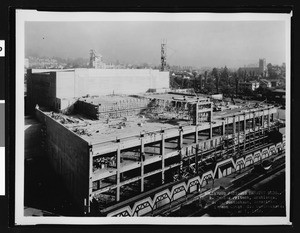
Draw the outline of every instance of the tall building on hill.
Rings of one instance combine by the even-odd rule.
[[[259,66],[257,67],[240,67],[238,71],[241,73],[247,73],[248,75],[257,76],[266,77],[268,76],[266,63],[266,59],[264,58],[260,59],[259,60]]]
[[[89,68],[103,69],[106,68],[106,64],[104,63],[102,59],[102,55],[95,52],[97,51],[93,50],[90,50],[90,59]]]

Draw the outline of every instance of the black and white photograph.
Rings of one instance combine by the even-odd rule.
[[[33,10],[16,10],[16,96],[15,221],[17,225],[54,224],[208,224],[289,224],[290,196],[290,48],[291,14],[243,13],[195,13],[41,12]]]

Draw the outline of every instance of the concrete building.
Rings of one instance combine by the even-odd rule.
[[[261,79],[260,82],[260,86],[264,88],[271,88],[272,86],[271,82],[270,81],[265,79]]]
[[[278,79],[272,79],[267,81],[270,81],[271,85],[271,87],[275,87],[274,88],[278,87],[281,83],[282,82]]]
[[[252,76],[257,76],[266,77],[268,75],[267,72],[266,59],[262,58],[264,59],[259,59],[259,63],[258,67],[242,67],[237,70],[241,73],[245,73]]]
[[[80,69],[56,70],[28,70],[27,91],[28,106],[32,111],[36,104],[43,106],[47,106],[54,110],[62,110],[68,107],[78,100],[78,98],[88,95],[92,96],[95,95],[129,94],[144,93],[151,89],[158,89],[169,88],[169,72],[160,72],[159,70],[143,69],[94,69],[78,68]]]
[[[269,157],[277,147],[282,148],[280,136],[274,124],[273,115],[277,113],[274,107],[265,105],[258,108],[240,107],[213,114],[211,102],[207,99],[170,94],[151,94],[132,97],[137,100],[128,100],[127,108],[121,109],[114,105],[115,99],[110,102],[103,99],[101,106],[107,109],[106,113],[100,116],[98,120],[91,120],[86,117],[87,108],[82,112],[67,115],[54,113],[42,107],[36,110],[36,116],[45,132],[40,139],[42,144],[46,145],[47,154],[55,170],[61,177],[75,202],[82,210],[86,214],[110,216],[142,216],[151,212],[183,197],[189,193],[198,192],[213,180],[221,178]],[[139,112],[136,105],[141,100],[149,102],[148,107],[140,106]],[[114,96],[121,101],[127,100],[119,96]],[[276,140],[271,135],[279,135]],[[267,150],[267,154],[262,151]]]

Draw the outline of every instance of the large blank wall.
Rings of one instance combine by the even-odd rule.
[[[159,72],[158,70],[140,69],[77,69],[72,72],[58,72],[57,79],[57,97],[61,98],[80,97],[88,94],[91,95],[124,94],[132,94],[143,93],[147,91],[151,88],[169,88],[169,72]]]
[[[53,119],[37,109],[35,113],[38,120],[46,126],[46,139],[47,154],[54,170],[62,179],[72,198],[78,206],[83,210],[84,198],[88,198],[89,178],[89,148],[88,143]]]

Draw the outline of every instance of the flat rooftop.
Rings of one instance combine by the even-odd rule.
[[[171,120],[167,120],[151,119],[144,116],[142,117],[138,115],[114,119],[105,119],[93,120],[86,117],[80,114],[68,115],[59,114],[48,111],[43,111],[45,113],[64,125],[67,128],[77,134],[85,140],[89,142],[103,142],[113,140],[117,138],[121,138],[133,136],[140,135],[141,132],[151,132],[169,128],[187,125],[191,125],[192,121],[177,120],[175,119]]]
[[[161,118],[159,113],[154,118],[151,114],[149,115],[142,113],[124,117],[112,118],[102,118],[95,120],[89,118],[82,114],[77,114],[65,115],[60,113],[56,113],[40,108],[46,114],[62,124],[67,128],[75,133],[85,140],[91,143],[111,141],[116,140],[116,138],[123,138],[137,136],[143,133],[148,133],[173,128],[178,128],[180,126],[188,126],[193,124],[193,120],[177,119],[175,111],[167,120],[163,114]],[[117,102],[120,103],[124,102],[125,103],[132,100],[137,100],[137,98],[133,96],[127,96],[112,95],[108,96],[89,96],[80,98],[81,101],[85,101],[97,105],[101,104],[101,106],[110,106]],[[221,121],[223,118],[255,110],[254,103],[246,105],[228,105],[228,108],[218,112],[214,112],[212,121]],[[143,97],[161,99],[166,100],[183,99],[185,95],[169,94],[146,94],[144,95],[139,95],[136,97]],[[197,101],[197,96],[185,96],[186,100]],[[209,100],[205,96],[202,100]],[[202,123],[204,125],[210,123]]]

